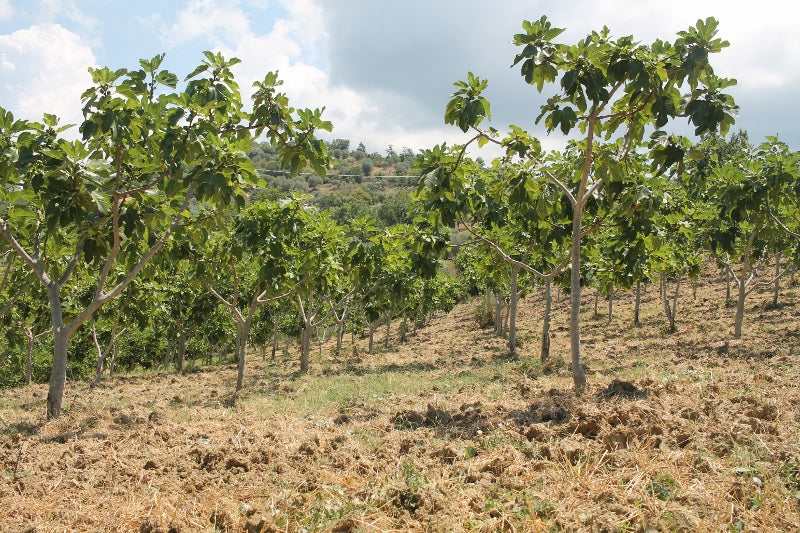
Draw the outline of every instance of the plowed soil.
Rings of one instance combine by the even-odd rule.
[[[733,308],[725,305],[725,282],[710,274],[693,295],[688,286],[678,302],[677,333],[668,335],[657,289],[651,286],[644,296],[641,327],[632,325],[633,294],[619,294],[609,323],[605,299],[600,301],[601,316],[594,316],[594,291],[584,291],[583,347],[590,392],[576,398],[568,366],[567,300],[556,301],[550,362],[539,363],[540,295],[526,297],[519,315],[521,347],[517,358],[509,358],[502,338],[478,327],[472,317],[477,301],[460,304],[452,313],[435,317],[400,346],[394,323],[389,346],[367,355],[365,338],[346,346],[346,354],[334,358],[330,342],[315,352],[310,374],[299,375],[295,347],[271,362],[251,355],[245,392],[234,400],[235,366],[195,368],[182,375],[164,373],[115,377],[92,389],[87,383],[69,383],[62,419],[44,423],[45,385],[0,391],[0,530],[7,532],[105,531],[172,532],[219,531],[233,532],[544,531],[799,531],[800,517],[800,288],[785,279],[779,306],[772,308],[769,290],[749,296],[743,338],[733,339]]]

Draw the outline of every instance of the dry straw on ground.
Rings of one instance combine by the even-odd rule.
[[[800,288],[785,288],[780,308],[768,308],[768,294],[754,294],[748,304],[745,334],[740,342],[731,339],[733,309],[724,305],[724,288],[719,279],[710,279],[679,301],[678,334],[666,334],[655,289],[646,293],[642,327],[632,327],[632,296],[624,295],[616,302],[613,322],[594,316],[590,291],[584,319],[584,347],[591,391],[583,398],[574,398],[566,365],[537,363],[541,305],[536,294],[525,299],[520,316],[522,346],[518,359],[507,359],[502,341],[470,320],[474,303],[462,304],[449,316],[439,316],[403,345],[366,356],[364,341],[342,358],[318,357],[309,376],[298,375],[294,354],[288,360],[252,362],[245,394],[231,407],[235,368],[200,368],[181,376],[166,374],[119,377],[94,390],[82,383],[70,383],[62,419],[43,424],[44,386],[36,386],[0,392],[0,460],[3,472],[0,494],[0,530],[11,532],[101,531],[178,532],[201,531],[367,531],[800,531],[800,348]],[[554,360],[569,357],[565,300],[558,302],[551,341]]]

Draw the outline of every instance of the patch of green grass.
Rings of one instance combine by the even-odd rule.
[[[527,456],[533,456],[537,454],[538,450],[538,445],[534,442],[530,441],[523,435],[513,431],[506,431],[500,428],[488,432],[480,441],[478,445],[478,449],[490,450],[508,446],[515,448]]]
[[[291,392],[277,391],[253,398],[251,402],[256,411],[275,413],[292,413],[293,415],[304,416],[321,411],[329,410],[341,405],[361,402],[380,403],[406,395],[415,395],[430,387],[433,377],[431,372],[422,371],[408,372],[402,371],[390,372],[366,372],[360,375],[348,374],[308,375],[298,378],[292,383]]]
[[[646,491],[649,495],[654,496],[660,500],[666,501],[672,498],[677,491],[677,484],[674,478],[669,474],[662,474],[653,478],[646,488]]]
[[[295,378],[279,390],[260,395],[252,394],[249,401],[257,412],[286,413],[303,416],[349,404],[365,402],[373,405],[389,402],[396,406],[398,398],[419,395],[428,389],[443,393],[450,393],[471,386],[480,387],[489,398],[499,398],[505,389],[506,376],[514,375],[515,362],[504,360],[494,360],[482,366],[468,366],[459,371],[449,368],[381,370],[367,370],[355,373],[326,373],[305,375]]]

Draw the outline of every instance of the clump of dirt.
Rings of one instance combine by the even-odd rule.
[[[517,424],[521,426],[543,423],[561,424],[569,421],[573,413],[571,413],[574,400],[574,394],[564,391],[556,389],[550,389],[549,391],[530,404],[524,411],[513,413],[510,418]]]
[[[606,399],[615,398],[633,399],[646,397],[647,393],[641,390],[635,385],[628,381],[618,379],[614,379],[606,388],[599,392],[599,396]]]
[[[414,430],[422,427],[435,428],[439,429],[442,434],[464,438],[472,438],[477,434],[491,427],[488,416],[484,414],[479,403],[470,405],[463,404],[454,412],[450,412],[430,404],[429,403],[424,414],[411,410],[405,410],[395,413],[391,418],[391,424],[395,429],[408,430]]]

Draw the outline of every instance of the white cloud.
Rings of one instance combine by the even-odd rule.
[[[40,120],[44,111],[61,117],[61,124],[81,122],[80,94],[92,83],[87,68],[95,65],[95,57],[91,49],[83,43],[80,37],[57,24],[42,24],[0,36],[0,81],[0,101],[18,117],[34,120]]]
[[[176,22],[162,32],[169,44],[173,46],[201,37],[222,42],[234,42],[250,32],[248,19],[239,7],[239,1],[207,0],[192,0],[187,7],[180,11]]]
[[[98,19],[80,9],[74,0],[36,0],[26,7],[36,14],[36,19],[40,21],[53,22],[59,21],[65,19],[83,28],[87,29],[96,27],[99,23]]]
[[[10,0],[0,0],[0,20],[6,19],[10,19],[14,14],[14,9],[12,5]]]

